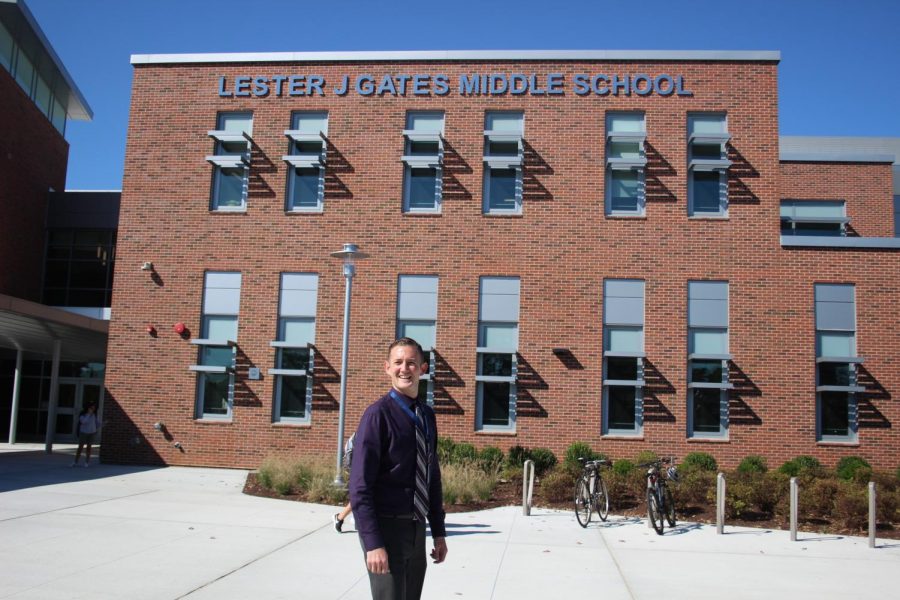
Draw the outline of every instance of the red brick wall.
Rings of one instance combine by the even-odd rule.
[[[44,231],[48,191],[51,187],[61,192],[65,185],[68,145],[65,140],[16,83],[7,70],[0,68],[0,144],[0,210],[3,216],[0,220],[0,293],[36,301],[40,301],[44,252]]]
[[[779,243],[780,172],[778,158],[777,65],[770,63],[535,63],[270,64],[137,66],[134,73],[107,371],[110,425],[104,431],[104,460],[254,467],[269,453],[333,455],[336,445],[344,283],[338,262],[327,255],[349,241],[372,256],[360,264],[354,281],[347,412],[348,435],[366,406],[387,389],[382,356],[394,336],[398,274],[439,274],[437,350],[453,374],[437,384],[440,434],[480,445],[548,447],[560,455],[571,441],[582,440],[618,458],[647,448],[678,456],[705,449],[730,466],[749,453],[765,453],[773,465],[802,452],[833,462],[840,451],[861,454],[886,467],[898,447],[895,428],[863,429],[858,449],[836,450],[815,444],[813,281],[830,280],[857,282],[861,349],[885,390],[897,390],[896,347],[897,254],[878,252],[782,250]],[[693,97],[576,97],[569,89],[563,97],[400,97],[218,98],[218,76],[318,73],[335,82],[342,74],[447,73],[454,82],[459,73],[527,72],[614,73],[682,73]],[[686,438],[686,341],[687,281],[693,279],[729,280],[731,287],[731,350],[745,378],[743,394],[734,398],[729,442],[689,442]],[[646,279],[646,352],[662,381],[648,392],[643,439],[601,439],[602,291],[604,277]],[[475,380],[479,278],[483,274],[521,277],[520,354],[530,373],[520,384],[516,435],[475,433]],[[240,361],[232,423],[194,421],[196,347],[171,332],[172,323],[183,321],[198,337],[204,269],[243,272],[239,326]],[[264,373],[274,365],[279,276],[283,270],[320,273],[316,335],[318,383],[310,427],[272,425],[273,379]],[[604,218],[604,116],[606,110],[645,110],[649,161],[647,218]],[[729,119],[731,167],[728,220],[687,218],[686,124],[688,111],[725,111]],[[440,216],[401,215],[403,124],[408,109],[443,109],[448,147],[443,212]],[[512,218],[481,215],[484,112],[499,109],[524,110],[527,146],[523,215]],[[329,110],[329,184],[324,214],[285,215],[285,137],[292,110]],[[208,209],[212,168],[203,159],[214,147],[207,135],[221,110],[253,110],[255,144],[247,214],[211,214]],[[900,417],[895,406],[882,399],[873,404],[890,424]],[[555,357],[554,347],[568,348],[578,364]],[[156,264],[157,281],[138,268],[147,259]],[[261,367],[263,380],[247,381],[247,366]],[[157,339],[143,332],[148,321],[161,330]],[[171,439],[151,429],[162,419]]]
[[[893,177],[891,164],[857,163],[815,163],[783,162],[780,166],[782,181],[782,199],[815,200],[845,200],[846,212],[851,221],[849,225],[849,233],[865,237],[892,237],[894,232],[893,201],[892,187]]]

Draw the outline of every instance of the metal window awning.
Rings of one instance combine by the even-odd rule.
[[[517,349],[505,347],[476,347],[476,353],[485,354],[483,353],[500,354],[517,354]]]
[[[728,169],[732,165],[732,161],[725,159],[691,159],[689,166],[692,169],[696,171],[719,171]]]
[[[235,347],[237,344],[234,340],[224,340],[202,339],[191,339],[190,342],[191,344],[204,346],[223,347]]]
[[[781,220],[789,221],[795,223],[826,224],[848,224],[852,220],[848,217],[807,217],[785,216],[781,216]]]
[[[608,166],[613,170],[631,170],[644,168],[647,163],[646,157],[641,157],[639,158],[608,158],[607,161]]]
[[[282,160],[288,163],[295,168],[311,168],[324,166],[325,162],[325,156],[320,153],[303,153],[301,154],[288,155],[282,156]]]
[[[249,156],[246,154],[241,154],[239,155],[212,155],[206,156],[206,161],[222,168],[241,168],[249,166]]]
[[[689,137],[689,143],[708,144],[724,144],[731,140],[731,135],[725,131],[721,133],[692,133]]]
[[[496,169],[500,169],[517,168],[521,167],[523,160],[521,154],[513,156],[495,155],[484,155],[484,163],[488,165],[489,168]]]
[[[480,382],[497,383],[515,383],[517,377],[513,376],[496,376],[476,375],[476,381]]]
[[[711,354],[697,353],[693,353],[688,355],[688,360],[732,360],[733,358],[732,354],[725,353],[721,354]]]
[[[829,385],[821,385],[816,387],[816,392],[837,392],[860,393],[866,392],[866,388],[861,386],[851,386]]]
[[[604,357],[623,358],[645,358],[647,353],[636,351],[632,352],[626,351],[604,351]]]
[[[606,379],[602,381],[602,385],[607,386],[619,386],[642,387],[645,385],[645,380],[624,380]]]
[[[108,321],[85,316],[31,301],[0,294],[0,348],[19,350],[36,357],[48,357],[53,355],[54,342],[58,339],[61,343],[61,360],[77,362],[105,362],[109,327]]]
[[[245,143],[249,144],[252,143],[252,139],[248,133],[243,131],[239,132],[220,130],[211,130],[207,132],[208,136],[221,143]]]
[[[523,134],[521,132],[489,130],[484,130],[484,136],[491,142],[521,142],[523,138]]]
[[[851,357],[829,356],[824,356],[822,357],[817,357],[816,362],[819,363],[851,363],[860,364],[864,362],[864,358],[856,356]]]
[[[326,140],[324,132],[307,132],[299,130],[285,130],[283,134],[295,142],[315,142],[326,143]]]
[[[218,374],[233,373],[235,369],[232,367],[209,365],[189,365],[188,369],[193,372],[210,373],[220,373]]]
[[[688,388],[703,389],[733,389],[733,384],[729,383],[722,383],[700,382],[688,382]]]
[[[439,167],[441,162],[440,155],[404,155],[401,160],[411,167],[424,168]]]
[[[308,370],[296,369],[292,369],[272,368],[267,370],[269,375],[288,376],[308,376],[309,374]]]
[[[620,132],[610,131],[607,135],[608,140],[611,142],[615,142],[636,143],[634,142],[643,143],[646,139],[646,132]]]
[[[403,134],[410,142],[438,143],[442,148],[443,144],[443,136],[437,132],[418,132],[414,130],[403,130]]]

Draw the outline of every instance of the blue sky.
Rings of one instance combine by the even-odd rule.
[[[746,0],[742,3],[705,0],[598,0],[549,2],[545,0],[424,2],[336,0],[328,3],[305,0],[24,0],[94,111],[93,122],[70,122],[66,136],[71,145],[67,189],[120,189],[130,97],[131,54],[349,50],[432,50],[487,49],[621,50],[638,49],[693,50],[778,50],[783,54],[779,72],[780,126],[782,135],[900,136],[900,0]]]

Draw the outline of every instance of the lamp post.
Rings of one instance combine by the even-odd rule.
[[[343,486],[342,469],[342,461],[345,418],[348,356],[351,296],[352,290],[352,280],[355,273],[354,260],[368,258],[367,254],[360,252],[356,244],[345,243],[341,251],[331,253],[331,257],[343,259],[343,273],[346,282],[345,289],[344,318],[343,332],[341,376],[336,461],[336,474],[334,482],[335,486]]]

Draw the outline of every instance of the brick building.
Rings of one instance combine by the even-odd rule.
[[[548,447],[558,453],[576,439],[618,458],[649,448],[668,455],[706,450],[730,467],[749,454],[764,454],[772,464],[806,453],[832,465],[842,454],[862,455],[879,467],[896,467],[900,339],[900,245],[893,235],[891,154],[778,154],[778,52],[433,52],[135,56],[106,380],[108,425],[102,451],[108,461],[255,467],[268,453],[332,454],[337,444],[344,289],[340,263],[329,255],[349,242],[370,256],[358,262],[353,288],[346,407],[348,429],[387,385],[381,364],[389,341],[406,332],[429,348],[430,375],[421,391],[436,408],[442,435],[477,445]]]

